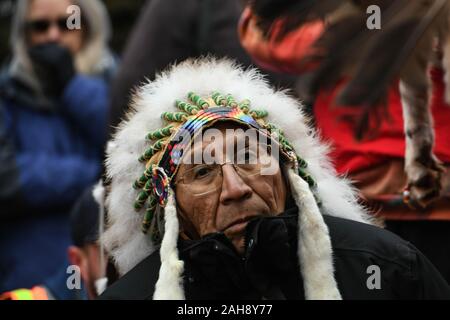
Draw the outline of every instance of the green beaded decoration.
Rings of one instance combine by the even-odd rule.
[[[134,203],[134,208],[137,210],[143,209],[142,208],[149,196],[149,193],[145,191],[141,191],[138,195]]]
[[[237,107],[238,105],[234,98],[229,94],[227,96],[226,94],[227,105],[233,108]]]
[[[144,172],[142,176],[137,180],[133,183],[133,188],[138,190],[143,188],[145,185],[151,178],[153,174],[153,165],[150,165]]]
[[[252,110],[248,113],[250,113],[250,115],[257,119],[259,119],[264,118],[268,116],[268,112],[265,110]]]
[[[153,184],[151,179],[147,181],[143,188],[143,192],[144,191],[148,193],[150,193],[153,187]]]
[[[284,150],[288,151],[286,152],[293,151],[294,151],[294,149],[292,145],[288,142],[284,136],[280,134],[279,137],[279,141]]]
[[[213,102],[219,106],[226,106],[227,104],[227,99],[222,95],[218,92],[214,92],[212,96],[210,97],[215,101]]]
[[[288,143],[284,135],[278,130],[276,130],[278,135],[278,139],[280,143]]]
[[[164,128],[153,131],[147,134],[146,139],[149,140],[156,140],[165,138],[170,136],[174,127],[173,125],[169,125],[165,127]]]
[[[288,152],[294,151],[294,148],[290,142],[285,138],[284,133],[281,129],[278,128],[274,125],[269,123],[269,124],[266,125],[266,129],[268,129],[272,134],[275,133],[280,144],[283,149]]]
[[[161,117],[165,120],[171,122],[184,122],[190,114],[183,112],[164,112]]]
[[[144,175],[147,179],[150,179],[153,175],[153,167],[155,166],[151,165],[145,170]]]
[[[156,209],[156,207],[158,202],[156,197],[152,194],[153,195],[149,197],[148,202],[148,203],[142,224],[142,230],[144,234],[148,234],[147,233],[152,223]]]
[[[297,161],[300,168],[306,169],[308,166],[307,162],[304,159],[300,158],[297,154]]]
[[[162,150],[166,141],[167,140],[161,139],[157,141],[153,144],[152,148],[156,151],[158,151]]]
[[[288,152],[293,151],[293,148],[290,146],[286,144],[282,144],[282,147],[284,151]]]
[[[207,102],[198,95],[193,92],[189,92],[188,94],[188,98],[193,102],[194,102],[194,104],[203,109],[209,108],[209,106],[208,102]]]
[[[283,131],[273,124],[271,123],[267,123],[266,125],[266,129],[267,129],[272,133],[276,133],[280,144],[283,149],[289,152],[294,152],[297,162],[299,169],[299,175],[307,182],[310,187],[312,187],[316,186],[316,184],[312,177],[303,170],[307,168],[308,167],[308,163],[303,159],[296,154],[292,145],[285,137]]]
[[[151,147],[147,149],[144,154],[139,157],[139,162],[145,162],[149,160],[155,153],[156,151],[152,148],[154,147]]]
[[[151,146],[151,147],[147,149],[143,155],[139,158],[139,161],[142,162],[148,161],[151,157],[159,151],[162,150],[166,141],[167,140],[162,139],[157,141]]]
[[[284,134],[283,130],[279,128],[273,124],[271,123],[267,123],[266,125],[266,129],[267,129],[272,132],[276,132],[280,135],[284,136]]]
[[[250,108],[250,100],[246,99],[242,101],[239,105],[240,109],[245,113],[247,114],[249,112]]]
[[[151,146],[138,158],[139,162],[146,162],[151,159],[156,152],[158,151],[154,149],[153,146]]]
[[[212,98],[217,105],[226,106],[227,104],[227,100],[224,96],[217,92],[215,92],[212,96]]]
[[[188,103],[180,100],[176,100],[176,105],[180,110],[190,114],[197,114],[200,109],[199,107]]]
[[[316,187],[316,184],[313,178],[306,172],[302,169],[300,168],[299,167],[298,172],[301,178],[307,182],[310,188],[312,188]]]
[[[142,176],[133,183],[133,188],[137,190],[143,188],[143,187],[147,182],[149,178],[144,173]]]

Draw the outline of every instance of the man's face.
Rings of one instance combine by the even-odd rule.
[[[27,21],[29,26],[27,30],[28,45],[31,47],[36,45],[54,42],[68,49],[74,55],[81,50],[83,40],[82,31],[77,29],[72,30],[68,30],[65,24],[67,21],[68,16],[67,9],[73,3],[69,0],[32,0],[27,15]]]
[[[97,295],[95,284],[95,281],[105,275],[106,271],[100,262],[101,258],[100,257],[101,254],[99,245],[94,243],[90,243],[92,244],[87,244],[82,247],[72,246],[68,247],[68,254],[69,260],[72,265],[76,265],[80,268],[81,274],[82,279],[88,295],[89,299],[95,299]],[[104,256],[104,261],[106,261],[108,257]]]
[[[229,238],[239,253],[244,253],[244,234],[246,225],[251,218],[262,216],[271,216],[279,214],[284,211],[287,189],[278,163],[275,159],[276,167],[271,174],[259,174],[247,176],[243,176],[238,173],[233,165],[227,163],[221,167],[222,177],[218,176],[218,188],[211,186],[212,192],[200,195],[193,194],[191,186],[185,183],[177,183],[177,179],[182,177],[191,169],[197,164],[181,164],[175,180],[175,190],[179,214],[181,222],[182,235],[192,239],[197,239],[209,233],[222,232]],[[230,153],[226,146],[234,143],[243,131],[237,130],[235,134],[229,134],[230,129],[237,129],[239,125],[229,122],[224,122],[215,126],[223,135],[224,142],[219,144],[223,149],[223,156]],[[201,147],[204,151],[208,147],[210,151],[213,144],[217,144],[217,140],[209,141],[203,140]],[[191,153],[198,151],[193,147]]]

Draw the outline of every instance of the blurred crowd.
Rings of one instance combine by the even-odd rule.
[[[95,184],[102,179],[104,152],[108,140],[125,114],[134,88],[171,64],[207,54],[234,59],[244,66],[255,66],[261,69],[273,84],[290,89],[302,101],[323,138],[334,146],[332,156],[338,173],[348,176],[360,190],[361,199],[387,228],[413,243],[431,260],[446,279],[450,282],[450,175],[444,178],[443,194],[440,200],[425,210],[413,210],[401,201],[406,178],[403,171],[404,141],[399,90],[391,88],[388,99],[391,121],[382,124],[376,136],[368,140],[356,141],[353,134],[354,125],[347,120],[355,109],[331,107],[335,88],[320,91],[316,97],[295,90],[298,83],[305,80],[313,66],[299,67],[297,63],[321,33],[323,25],[315,23],[292,31],[282,39],[277,38],[276,30],[268,37],[261,34],[251,10],[240,0],[147,0],[140,9],[138,19],[127,22],[133,26],[123,49],[116,53],[109,49],[115,26],[104,3],[99,0],[17,0],[10,28],[10,58],[3,61],[0,74],[0,293],[4,299],[93,299],[115,280],[114,266],[103,249],[98,237],[105,220],[101,191],[95,190]],[[450,163],[450,140],[447,135],[450,118],[450,109],[443,101],[443,72],[434,68],[429,75],[434,84],[433,107],[436,129],[436,154],[448,167]],[[73,270],[80,273],[81,285],[70,288],[68,279],[73,275],[68,266],[78,266]]]

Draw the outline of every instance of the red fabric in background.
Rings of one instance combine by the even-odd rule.
[[[360,107],[334,106],[333,101],[339,89],[344,84],[343,80],[339,85],[329,91],[321,91],[315,101],[314,110],[316,118],[316,123],[324,140],[330,143],[334,146],[331,156],[336,168],[339,173],[357,177],[361,177],[368,172],[374,170],[363,170],[370,168],[374,169],[395,164],[397,159],[402,161],[404,157],[405,143],[401,102],[397,83],[393,84],[388,93],[388,108],[389,120],[383,118],[374,137],[359,142],[354,139],[354,123],[344,120],[347,116],[356,115],[362,111]],[[300,75],[314,68],[314,64],[300,65],[299,61],[311,53],[311,46],[320,35],[324,27],[322,22],[313,22],[291,32],[281,39],[276,39],[276,35],[279,30],[279,22],[266,39],[256,25],[256,19],[248,8],[242,16],[239,27],[239,34],[242,45],[259,65],[270,70],[292,73]],[[443,71],[439,69],[430,69],[430,76],[433,87],[431,105],[435,129],[435,146],[434,151],[438,158],[450,165],[450,108],[444,101],[444,92]],[[449,203],[448,198],[442,198],[440,203],[424,211],[410,210],[407,206],[397,205],[390,207],[383,204],[383,210],[378,213],[387,219],[400,220],[450,220]],[[397,193],[391,196],[399,197]],[[398,179],[405,179],[404,175]],[[397,185],[403,182],[396,181]]]
[[[320,20],[309,22],[303,27],[287,34],[282,39],[277,39],[282,26],[282,21],[277,21],[274,25],[268,38],[265,37],[256,25],[256,19],[249,8],[246,8],[241,16],[238,28],[239,35],[242,46],[247,50],[256,64],[265,69],[277,72],[300,74],[311,70],[315,67],[312,63],[300,65],[300,60],[306,56],[313,53],[312,46],[324,30],[325,24]]]
[[[376,136],[369,140],[358,141],[354,140],[354,125],[347,121],[343,120],[346,116],[360,113],[362,108],[341,107],[333,106],[333,100],[340,86],[337,86],[330,91],[324,91],[320,92],[315,102],[314,109],[317,125],[325,141],[331,142],[334,148],[331,156],[339,173],[352,173],[382,162],[391,157],[403,158],[405,146],[401,103],[397,83],[390,88],[388,96],[388,108],[389,120],[383,119]],[[241,18],[239,26],[239,35],[242,44],[260,66],[272,70],[300,74],[310,70],[314,65],[299,65],[299,60],[311,53],[311,46],[323,31],[324,25],[322,21],[312,22],[291,32],[281,39],[277,39],[277,35],[281,21],[274,28],[268,38],[264,38],[261,32],[255,25],[256,18],[247,7]],[[435,147],[434,152],[441,161],[450,163],[450,107],[444,103],[444,93],[443,72],[438,69],[431,69],[430,74],[433,85],[431,104],[435,128]]]
[[[390,88],[388,96],[388,104],[389,120],[383,119],[374,138],[356,141],[354,137],[354,125],[344,119],[346,115],[357,114],[361,109],[342,106],[333,106],[333,101],[338,90],[339,86],[328,92],[323,90],[317,97],[314,107],[317,125],[325,141],[333,142],[334,150],[331,155],[336,167],[337,171],[341,173],[352,173],[383,162],[391,157],[404,157],[405,141],[403,129],[402,109],[398,87],[397,83]],[[444,91],[443,72],[439,69],[430,69],[430,76],[433,86],[431,105],[434,122],[436,142],[434,152],[441,161],[450,163],[450,106],[444,102]]]

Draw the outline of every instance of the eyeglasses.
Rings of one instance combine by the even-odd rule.
[[[26,24],[27,29],[34,32],[39,33],[43,33],[47,32],[50,27],[55,24],[56,24],[60,31],[69,31],[68,27],[67,26],[67,17],[61,17],[55,20],[45,19],[37,19],[29,21]]]
[[[250,150],[246,150],[241,156],[240,161],[236,161],[232,162],[228,161],[224,163],[203,164],[195,165],[181,174],[174,183],[174,185],[182,185],[187,188],[188,188],[189,192],[196,196],[206,195],[214,192],[221,188],[223,179],[223,165],[232,165],[237,174],[245,181],[249,183],[249,178],[261,175],[267,175],[274,174],[273,170],[268,171],[267,169],[275,164],[277,165],[276,172],[279,170],[279,165],[277,160],[272,156],[266,152],[254,152]]]

